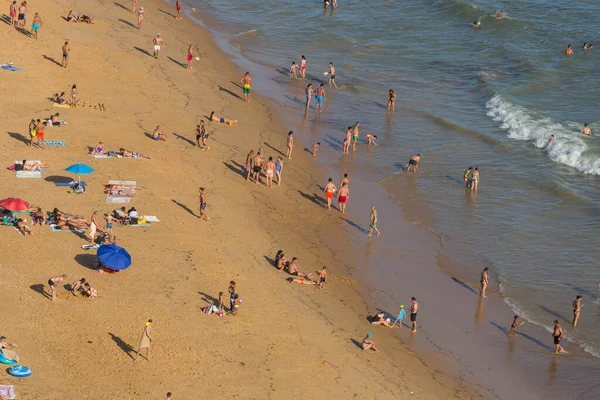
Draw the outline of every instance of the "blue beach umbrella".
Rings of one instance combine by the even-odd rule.
[[[127,268],[131,265],[131,257],[129,253],[123,248],[114,244],[109,244],[105,245],[101,245],[97,251],[97,256],[100,262],[105,266],[110,269],[118,271],[123,270]]]
[[[80,175],[86,175],[91,173],[95,170],[94,169],[84,164],[75,164],[65,169],[65,171],[78,175],[78,179],[80,183],[81,182]]]

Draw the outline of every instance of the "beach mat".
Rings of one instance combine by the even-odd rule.
[[[113,180],[109,180],[108,185],[112,185],[129,186],[136,186],[136,181],[127,181]]]
[[[46,141],[45,144],[45,146],[49,146],[58,147],[66,146],[67,142],[57,141]]]
[[[50,225],[51,228],[53,232],[85,232],[85,229],[73,230],[63,230],[56,227],[56,225]]]
[[[155,216],[143,216],[143,218],[145,218],[147,222],[160,222],[158,218]]]
[[[16,177],[19,178],[42,178],[42,173],[39,171],[17,171],[16,173]]]
[[[107,204],[129,204],[132,198],[131,197],[121,196],[107,196],[106,201]]]
[[[55,186],[60,187],[69,187],[74,185],[78,183],[78,182],[76,181],[70,181],[68,182],[54,182]],[[80,181],[79,184],[83,187],[87,187],[87,185],[85,181]]]
[[[16,398],[13,385],[0,385],[0,396],[3,396],[4,398],[12,400]]]
[[[64,104],[54,103],[53,104],[54,107],[65,108],[70,108],[72,107],[68,104]]]
[[[16,215],[29,215],[32,213],[28,211],[10,211],[11,214]]]
[[[143,227],[145,226],[149,226],[152,224],[148,223],[144,223],[146,224],[127,224],[123,226],[137,227],[139,226]]]
[[[95,158],[102,159],[110,158],[112,158],[115,156],[111,156],[107,154],[96,154],[92,156]]]

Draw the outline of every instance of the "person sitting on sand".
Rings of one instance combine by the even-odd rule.
[[[363,350],[366,350],[371,349],[375,351],[379,351],[375,343],[371,338],[372,338],[372,335],[369,333],[368,332],[366,336],[362,341],[361,346]]]
[[[274,261],[274,263],[277,269],[282,270],[286,267],[288,266],[289,262],[285,256],[282,250],[279,250],[276,255]]]
[[[19,346],[13,343],[8,343],[5,336],[1,336],[0,339],[0,348],[5,358],[9,359],[14,360],[18,363],[20,362],[18,354],[14,351],[12,349]]]
[[[59,118],[60,113],[55,113],[55,114],[50,116],[46,121],[46,126],[61,126],[61,122]]]
[[[27,222],[25,218],[20,218],[17,223],[16,228],[24,237],[27,232],[29,235],[32,235],[31,229],[27,226]]]
[[[65,92],[61,92],[61,94],[55,93],[52,98],[52,102],[62,105],[63,104],[70,104],[70,100],[64,98],[65,96]]]
[[[209,117],[209,120],[213,122],[217,122],[224,123],[231,126],[234,125],[235,125],[239,122],[236,120],[229,120],[222,117],[220,118],[215,115],[215,111],[212,111]]]
[[[86,279],[85,278],[81,278],[81,279],[74,282],[69,286],[71,287],[70,291],[73,296],[76,296],[76,292],[83,289],[83,285],[86,283]]]
[[[32,216],[32,223],[33,225],[40,224],[38,225],[43,225],[45,221],[44,215],[41,208],[38,208],[37,211],[34,212]]]
[[[385,317],[385,313],[384,312],[380,312],[371,318],[371,324],[374,325],[383,325],[392,328],[393,324],[390,323],[390,319],[386,319]]]
[[[126,211],[126,207],[124,206],[119,209],[117,209],[113,210],[113,216],[121,222],[125,221],[128,217],[128,215]]]
[[[302,277],[311,278],[313,274],[312,273],[308,274],[306,274],[298,270],[297,266],[297,262],[298,258],[294,257],[287,267],[288,267],[288,271],[290,275],[293,275]]]
[[[295,278],[290,277],[286,279],[289,283],[296,284],[315,285],[317,285],[317,282],[304,277],[296,278]]]
[[[92,287],[89,283],[85,283],[84,288],[85,292],[90,299],[94,299],[98,297],[98,293],[97,290]]]
[[[151,157],[150,155],[146,155],[133,151],[129,151],[123,148],[120,148],[119,153],[122,157],[127,158],[143,158],[150,159]]]
[[[166,135],[162,130],[160,126],[161,125],[157,126],[153,132],[152,136],[154,140],[160,140],[165,141],[167,140]]]
[[[100,141],[98,145],[92,150],[91,154],[94,155],[105,155],[106,153],[103,148],[103,141]]]

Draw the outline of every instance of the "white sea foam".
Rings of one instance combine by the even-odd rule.
[[[507,130],[509,138],[529,141],[539,148],[545,148],[551,134],[557,140],[546,148],[549,158],[553,161],[567,165],[587,174],[600,175],[600,157],[596,155],[585,153],[588,148],[583,137],[576,129],[568,124],[562,124],[554,121],[549,117],[536,117],[534,113],[523,107],[511,103],[498,95],[494,95],[485,105],[488,110],[487,115],[500,124],[500,128]]]

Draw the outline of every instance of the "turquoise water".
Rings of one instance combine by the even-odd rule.
[[[339,0],[339,9],[325,9],[320,1],[295,0],[268,2],[249,0],[242,3],[215,0],[196,3],[197,10],[215,17],[206,24],[224,34],[230,44],[240,49],[242,56],[264,67],[263,75],[270,85],[255,86],[256,91],[268,94],[289,111],[294,125],[306,141],[323,143],[319,161],[333,168],[348,169],[366,179],[380,182],[404,207],[408,218],[422,223],[441,237],[445,252],[457,266],[453,274],[467,281],[477,277],[482,265],[490,266],[506,302],[528,320],[548,329],[557,314],[571,318],[571,302],[578,293],[584,295],[585,306],[578,329],[565,328],[569,340],[595,356],[600,355],[596,285],[600,278],[599,218],[600,180],[600,138],[578,135],[585,121],[600,135],[597,88],[600,83],[600,47],[583,53],[582,42],[596,42],[600,16],[600,3],[588,0],[556,5],[537,0],[488,2],[430,1],[417,2]],[[308,75],[313,84],[323,80],[329,61],[335,64],[338,90],[327,89],[328,97],[323,114],[305,113],[302,104],[305,81],[291,81],[286,73],[292,61],[304,54],[308,61]],[[357,152],[343,158],[340,148],[347,125],[360,120],[362,130],[379,136],[379,146],[368,151],[361,144]],[[481,169],[480,192],[466,192],[461,182],[463,172],[470,164]],[[422,174],[407,178],[402,169],[411,155],[422,154]],[[386,114],[387,91],[391,87],[398,95],[396,114]],[[503,9],[507,17],[501,21],[490,16],[494,9]],[[568,59],[562,53],[570,42],[576,54]],[[552,146],[544,148],[551,133],[558,139]],[[480,20],[483,28],[475,31],[469,23]]]

